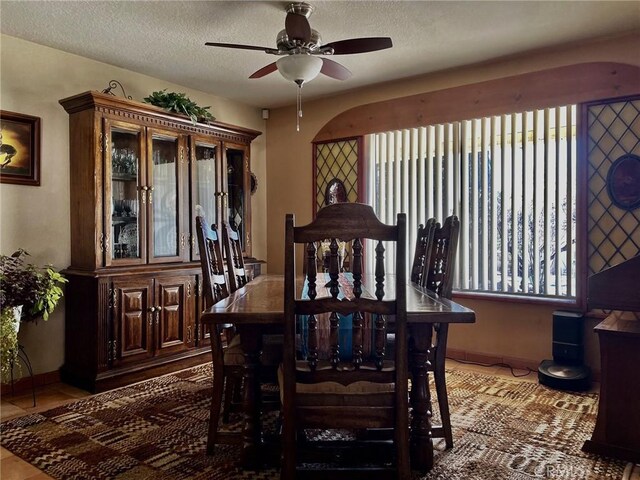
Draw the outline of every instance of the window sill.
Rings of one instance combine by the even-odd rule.
[[[580,310],[579,304],[577,298],[543,297],[538,297],[513,294],[502,294],[495,292],[458,291],[453,291],[453,299],[469,298],[470,299],[523,304],[546,305],[567,308],[574,310]]]

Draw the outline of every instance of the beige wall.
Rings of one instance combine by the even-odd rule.
[[[618,62],[640,65],[640,34],[635,32],[620,37],[595,40],[527,54],[424,76],[374,86],[311,102],[305,101],[300,133],[295,132],[295,109],[290,107],[273,110],[267,124],[269,135],[267,140],[268,226],[267,252],[270,272],[283,272],[283,235],[285,213],[295,213],[298,224],[305,224],[312,219],[312,140],[319,130],[336,115],[358,105],[468,84],[577,63],[599,61]],[[452,331],[449,344],[451,348],[497,356],[525,359],[534,364],[542,359],[551,357],[551,314],[556,308],[552,306],[536,306],[485,301],[460,300],[476,310],[477,324],[470,326],[455,326]],[[597,343],[591,332],[586,339],[589,363],[597,368]],[[312,82],[306,89],[310,93],[314,87]],[[291,85],[292,99],[296,89]],[[334,81],[327,78],[314,81]],[[593,322],[588,322],[588,333]]]
[[[41,117],[42,134],[41,187],[35,187],[1,184],[0,189],[0,253],[9,254],[21,246],[31,253],[31,262],[38,264],[52,263],[57,269],[66,268],[70,263],[69,198],[69,150],[68,116],[57,100],[89,90],[102,90],[112,78],[123,83],[128,95],[139,101],[153,91],[167,88],[171,91],[184,92],[201,106],[211,105],[211,112],[220,121],[265,132],[252,143],[252,168],[260,181],[258,190],[252,198],[253,255],[259,258],[266,258],[266,166],[266,128],[259,109],[95,61],[4,35],[0,36],[0,109]],[[30,356],[36,373],[53,371],[62,365],[64,357],[64,305],[60,306],[47,322],[23,325],[18,338]]]

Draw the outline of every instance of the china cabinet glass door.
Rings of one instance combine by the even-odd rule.
[[[225,206],[226,211],[224,213],[226,219],[237,231],[241,240],[243,252],[246,256],[251,256],[250,233],[250,210],[249,206],[250,198],[250,183],[248,152],[246,146],[225,143],[225,160],[226,165],[225,180]]]
[[[183,137],[175,133],[153,129],[148,129],[148,190],[147,194],[149,214],[149,263],[176,261],[182,261],[186,245],[186,237],[183,231],[181,214],[183,185],[182,176],[182,167],[185,161],[185,153]]]
[[[219,145],[210,139],[191,136],[191,156],[192,196],[192,210],[191,214],[192,232],[196,232],[195,217],[199,215],[204,216],[208,225],[215,224],[219,226],[221,221],[219,217],[222,201],[222,190],[220,168]],[[195,235],[193,235],[191,244],[192,248],[192,259],[199,259],[198,247]]]
[[[104,145],[105,149],[105,231],[105,265],[146,263],[145,240],[145,232],[144,228],[146,213],[139,194],[144,183],[145,174],[144,155],[144,127],[106,119],[104,132],[107,140]]]

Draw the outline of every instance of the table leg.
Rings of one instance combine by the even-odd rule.
[[[262,433],[260,412],[261,394],[259,376],[262,336],[259,328],[254,325],[249,328],[238,328],[241,338],[241,343],[245,359],[244,372],[244,388],[243,407],[244,413],[243,440],[241,458],[243,467],[249,469],[259,469],[262,463],[260,453],[262,441]]]
[[[412,409],[410,441],[410,454],[412,467],[419,470],[428,471],[433,467],[433,444],[431,426],[432,408],[428,374],[430,363],[430,355],[433,329],[431,325],[422,324],[410,329],[410,365],[412,373],[412,385],[410,395],[410,401]]]

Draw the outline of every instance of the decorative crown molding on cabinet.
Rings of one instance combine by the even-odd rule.
[[[59,102],[69,114],[93,108],[101,113],[120,117],[123,119],[146,123],[150,126],[179,129],[187,133],[193,133],[209,135],[213,133],[221,139],[246,144],[254,140],[262,132],[217,121],[206,124],[201,123],[193,125],[189,117],[170,113],[158,107],[144,103],[94,91],[89,91],[63,99]]]

